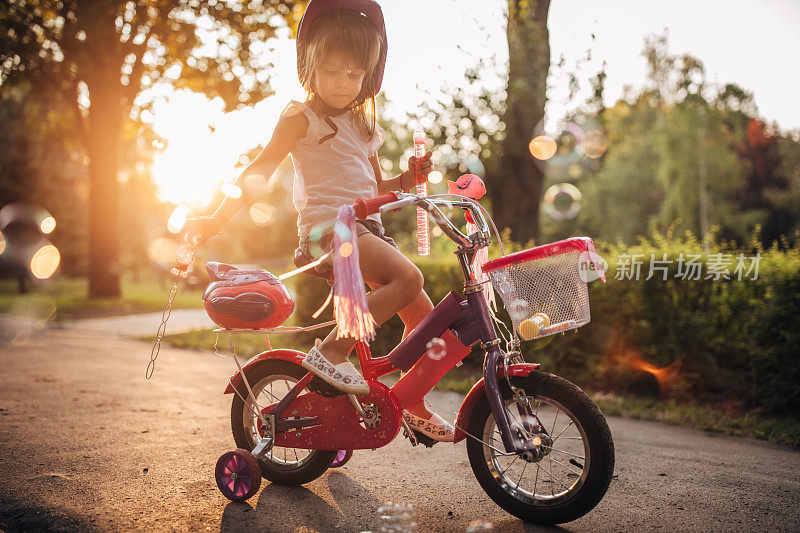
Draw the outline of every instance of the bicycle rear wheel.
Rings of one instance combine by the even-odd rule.
[[[336,457],[337,450],[312,450],[274,446],[259,462],[262,476],[270,481],[280,484],[298,485],[310,482],[324,473],[331,465]],[[281,400],[308,371],[296,364],[280,360],[265,360],[246,368],[246,377],[257,399],[257,403],[262,409]],[[252,401],[245,386],[242,382],[238,388],[240,395],[247,399],[247,405],[238,394],[234,394],[231,409],[231,423],[234,440],[239,448],[252,450],[264,437],[260,429],[260,421],[252,407]],[[309,390],[305,389],[301,394]]]

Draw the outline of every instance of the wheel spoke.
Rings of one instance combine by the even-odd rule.
[[[553,438],[553,442],[555,442],[568,428],[574,424],[574,421],[570,420],[570,422],[565,428],[561,430],[557,436]]]
[[[571,490],[567,486],[563,484],[563,482],[558,481],[553,474],[544,467],[541,463],[537,463],[550,477],[553,481],[553,482],[557,482],[561,484],[566,490]],[[552,483],[551,486],[551,495],[554,495],[553,488]]]
[[[551,461],[553,461],[560,465],[563,468],[574,474],[579,476],[583,474],[581,473],[571,469],[556,459],[551,458]]]
[[[547,446],[544,446],[545,448],[550,450],[553,452],[557,452],[571,456],[585,461],[585,457],[569,452],[559,449]]]

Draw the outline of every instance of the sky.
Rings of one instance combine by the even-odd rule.
[[[606,61],[606,105],[611,105],[622,96],[626,85],[638,88],[645,83],[646,65],[641,53],[645,36],[668,32],[671,54],[689,53],[704,62],[709,82],[720,85],[732,82],[753,93],[761,117],[785,130],[800,128],[800,106],[796,103],[800,77],[793,54],[800,49],[800,0],[707,0],[656,2],[625,0],[552,0],[548,21],[552,61],[564,57],[566,69],[573,69],[591,49],[592,61],[581,63],[579,74],[582,90],[570,101],[565,77],[559,68],[551,71],[547,116],[551,124],[582,103],[588,94],[588,81]],[[399,118],[440,94],[442,89],[462,82],[464,71],[483,59],[486,66],[481,79],[489,88],[500,88],[499,76],[508,55],[505,37],[504,0],[381,0],[390,43],[383,89],[391,104],[385,112]],[[240,154],[267,141],[282,109],[292,99],[304,99],[297,79],[294,41],[284,36],[273,43],[272,61],[277,65],[270,81],[276,95],[250,108],[225,114],[221,102],[185,92],[166,94],[154,108],[154,129],[167,140],[167,149],[156,157],[154,173],[163,200],[206,205],[219,181],[232,181],[237,174],[234,165]],[[187,187],[179,174],[192,177],[192,187]]]

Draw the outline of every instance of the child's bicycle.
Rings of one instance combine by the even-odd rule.
[[[311,328],[223,329],[217,332],[267,334],[267,349],[242,365],[233,351],[238,370],[230,379],[225,393],[232,394],[231,423],[237,449],[221,456],[214,471],[218,487],[226,497],[236,502],[248,499],[258,492],[263,477],[277,484],[300,485],[314,480],[329,468],[343,465],[355,450],[380,448],[391,442],[403,428],[412,445],[436,443],[403,423],[402,410],[417,404],[448,370],[459,364],[477,341],[485,352],[482,377],[463,400],[455,425],[455,443],[467,437],[467,452],[475,477],[489,496],[506,511],[526,521],[549,524],[568,522],[586,514],[603,498],[611,480],[615,459],[611,433],[600,410],[582,390],[563,378],[540,371],[539,364],[524,362],[517,333],[527,341],[577,328],[590,322],[585,270],[595,268],[604,277],[591,258],[594,248],[590,238],[573,238],[505,256],[484,264],[483,268],[502,297],[513,323],[513,332],[495,318],[486,301],[483,284],[470,265],[475,252],[491,243],[490,218],[476,201],[463,196],[394,193],[355,204],[358,219],[377,212],[386,213],[414,205],[427,211],[447,236],[457,244],[456,253],[464,276],[463,296],[453,291],[387,356],[374,358],[365,342],[354,345],[361,369],[371,391],[362,397],[337,391],[300,365],[306,353],[269,347],[269,332],[299,331]],[[237,312],[246,314],[260,308],[258,292],[236,291],[235,287],[276,278],[265,271],[242,271],[217,263],[208,263],[213,287],[226,286],[230,291],[226,305],[240,304]],[[467,236],[446,217],[441,208],[462,208],[479,230]],[[392,388],[380,383],[377,378],[400,369],[407,371]],[[288,316],[292,309],[274,303],[268,304]],[[431,342],[440,345],[442,340],[447,350],[430,350]],[[286,291],[278,281],[272,291]]]

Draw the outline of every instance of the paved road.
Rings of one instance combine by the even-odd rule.
[[[230,397],[220,394],[234,363],[204,352],[163,348],[153,380],[143,380],[150,344],[85,328],[35,331],[25,343],[0,346],[0,531],[32,530],[303,531],[379,531],[377,509],[386,500],[412,503],[419,531],[463,531],[475,518],[493,522],[496,531],[622,531],[659,529],[685,531],[797,530],[799,522],[800,454],[797,450],[747,439],[720,436],[655,423],[609,418],[617,453],[616,476],[605,499],[587,516],[558,528],[540,528],[526,524],[502,511],[481,490],[471,473],[464,444],[412,448],[402,436],[380,450],[358,452],[345,468],[331,471],[303,488],[285,488],[265,483],[259,494],[247,503],[232,504],[217,491],[211,474],[218,455],[233,447],[228,418]],[[461,398],[454,393],[431,393],[429,399],[440,413],[454,413]]]

